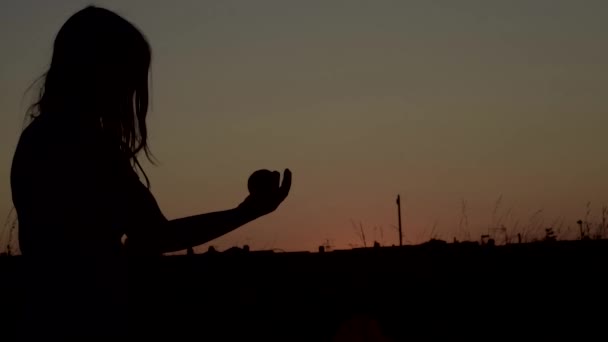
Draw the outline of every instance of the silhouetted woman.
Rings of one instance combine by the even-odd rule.
[[[125,251],[132,255],[157,255],[161,253],[181,250],[208,242],[276,209],[289,193],[292,174],[286,169],[280,186],[280,172],[270,173],[271,180],[233,209],[169,221],[164,217],[148,187],[148,180],[137,159],[142,153],[149,158],[146,122],[148,103],[148,77],[151,58],[150,48],[145,38],[132,24],[110,11],[95,7],[87,7],[70,17],[56,36],[51,64],[45,77],[39,100],[33,107],[32,121],[21,135],[14,157],[11,174],[12,195],[19,221],[19,242],[23,255],[119,255]],[[140,180],[137,171],[145,178],[146,186]],[[124,234],[127,238],[125,245],[120,242]]]

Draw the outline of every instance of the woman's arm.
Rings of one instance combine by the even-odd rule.
[[[200,245],[226,234],[257,218],[257,217],[238,207],[228,210],[208,213],[181,218],[164,222],[159,224],[160,227],[151,227],[141,229],[137,234],[128,234],[130,235],[127,241],[127,249],[132,252],[138,254],[157,254],[177,251]]]
[[[143,227],[130,235],[126,247],[135,254],[157,254],[176,251],[203,244],[232,231],[258,218],[275,211],[287,196],[291,186],[291,173],[287,168],[282,183],[279,187],[280,174],[276,172],[272,173],[276,181],[260,192],[249,196],[236,208],[227,210],[196,215],[168,221],[158,222],[152,227]]]

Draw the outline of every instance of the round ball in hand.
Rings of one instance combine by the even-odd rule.
[[[271,171],[264,169],[255,171],[249,178],[248,181],[248,189],[251,195],[263,193],[265,189],[266,190],[271,189],[274,185],[275,180]]]

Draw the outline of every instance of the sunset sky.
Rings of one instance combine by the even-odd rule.
[[[208,1],[58,1],[3,0],[0,4],[0,214],[3,222],[12,207],[9,178],[12,155],[21,131],[26,110],[36,92],[25,93],[27,88],[49,66],[54,36],[69,16],[89,3],[112,9],[140,28],[152,45],[150,136],[152,149],[160,165],[145,164],[156,198],[168,219],[231,208],[245,199],[247,176],[258,168],[293,170],[292,193],[277,211],[211,243],[221,249],[248,243],[252,249],[314,250],[327,239],[336,249],[362,244],[351,223],[363,224],[369,245],[374,239],[385,244],[397,243],[396,195],[402,194],[405,243],[420,243],[432,237],[477,239],[489,229],[503,224],[514,234],[536,227],[561,227],[561,237],[576,237],[576,220],[584,218],[590,201],[589,221],[600,221],[601,206],[608,203],[608,2],[603,0],[439,1],[224,0]],[[466,201],[466,220],[462,220],[462,200]]]

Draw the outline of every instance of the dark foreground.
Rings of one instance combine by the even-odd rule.
[[[563,337],[572,332],[578,340],[604,339],[608,328],[608,241],[575,241],[512,245],[496,247],[461,244],[430,243],[422,246],[374,248],[324,253],[305,253],[233,252],[134,260],[45,260],[36,262],[19,257],[0,257],[0,271],[2,302],[0,318],[1,336],[15,339],[19,336],[30,338],[49,337],[56,333],[103,335],[120,335],[138,340],[194,340],[227,341],[240,340],[323,341],[354,340],[344,336],[353,334],[365,341],[388,341],[434,339],[444,336],[495,338],[505,335],[522,337]]]

